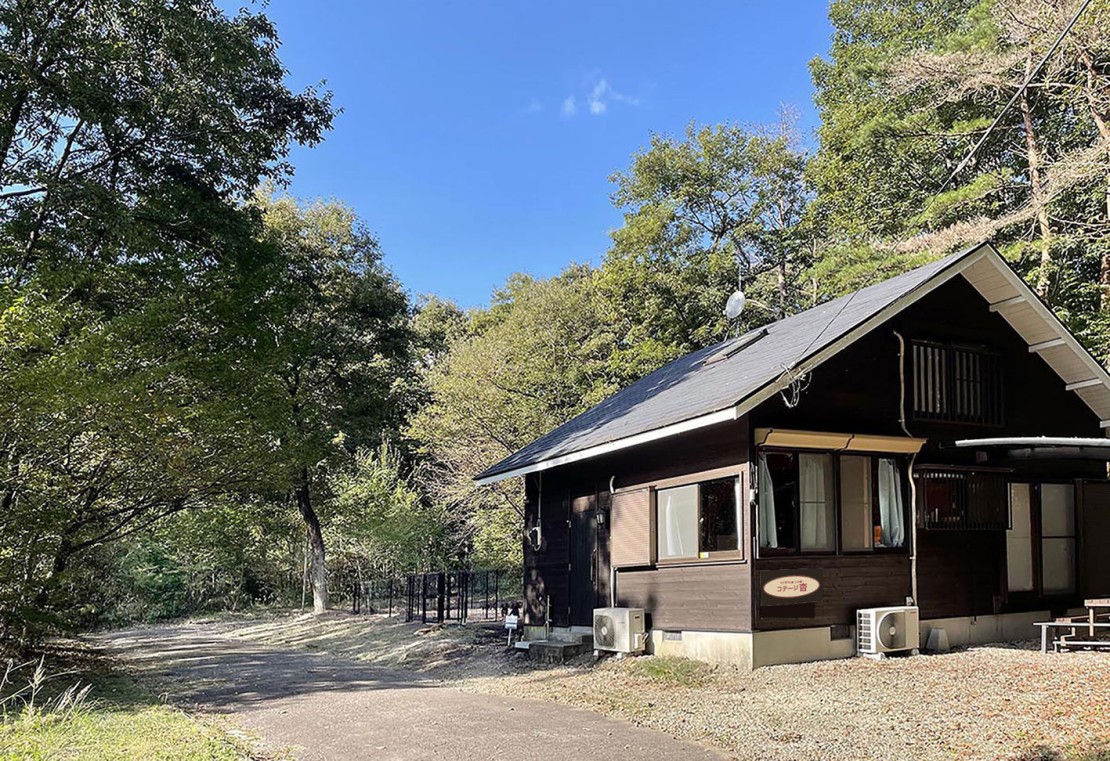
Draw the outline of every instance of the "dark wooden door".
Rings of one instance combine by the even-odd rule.
[[[597,537],[596,504],[594,496],[576,498],[573,502],[570,517],[571,550],[570,555],[570,624],[582,626],[592,625],[592,611],[596,607],[597,591]]]
[[[1083,597],[1088,598],[1110,596],[1110,563],[1105,559],[1110,549],[1110,482],[1100,481],[1082,481],[1080,491],[1077,533],[1079,538],[1078,561],[1079,589]]]

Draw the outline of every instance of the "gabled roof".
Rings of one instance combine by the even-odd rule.
[[[736,419],[787,386],[796,375],[808,371],[951,278],[962,274],[1031,346],[1095,412],[1110,427],[1110,377],[988,243],[979,245],[771,324],[740,337],[692,353],[670,363],[548,433],[476,476],[477,483],[486,484],[584,459],[724,421]]]

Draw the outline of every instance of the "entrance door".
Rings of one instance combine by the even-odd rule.
[[[1075,490],[1073,484],[1043,483],[1040,487],[1041,551],[1041,571],[1042,593],[1046,595],[1061,594],[1073,594],[1076,590],[1076,531]]]
[[[570,605],[570,624],[580,626],[592,626],[592,611],[596,607],[597,591],[597,543],[596,500],[594,494],[577,498],[573,500],[570,518],[570,536],[571,540],[569,577]]]
[[[1080,591],[1085,598],[1110,597],[1110,563],[1106,560],[1110,547],[1110,483],[1103,481],[1082,481],[1080,488],[1079,540],[1079,569]]]
[[[1008,588],[1008,593],[1029,592],[1034,591],[1034,565],[1032,519],[1033,491],[1031,483],[1010,483],[1011,528],[1006,533],[1006,556]]]

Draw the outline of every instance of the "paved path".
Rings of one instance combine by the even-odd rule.
[[[654,761],[697,761],[722,758],[705,748],[590,712],[545,702],[466,693],[403,673],[374,667],[355,661],[268,647],[231,638],[200,626],[179,626],[117,632],[98,638],[139,672],[171,684],[174,701],[193,703],[202,710],[232,715],[235,723],[259,736],[268,748],[292,748],[299,759],[468,759],[650,759]]]

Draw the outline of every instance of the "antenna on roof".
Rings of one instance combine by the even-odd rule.
[[[741,313],[745,305],[746,299],[742,289],[742,271],[739,258],[737,258],[738,274],[738,282],[737,289],[729,296],[724,309],[724,313],[728,319],[732,320],[737,318]]]

